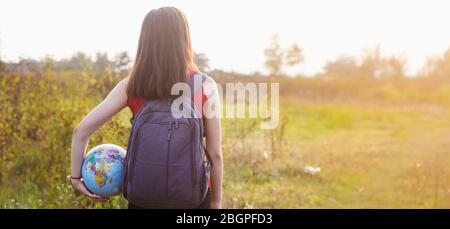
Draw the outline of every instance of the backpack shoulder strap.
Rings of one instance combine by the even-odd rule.
[[[205,73],[198,71],[190,79],[189,83],[191,91],[193,97],[202,87],[207,78]],[[202,141],[201,143],[202,147],[205,153],[207,159],[210,164],[212,164],[211,157]],[[202,140],[206,135],[206,132],[204,127],[203,118],[198,118],[201,123]],[[197,108],[194,104],[194,109],[198,112]],[[202,98],[203,97],[199,98],[202,99]]]

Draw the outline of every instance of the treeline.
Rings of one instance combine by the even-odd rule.
[[[341,56],[336,59],[326,63],[322,72],[312,77],[292,77],[285,74],[284,69],[301,64],[304,59],[302,50],[298,44],[293,44],[286,49],[281,48],[276,37],[273,42],[265,51],[267,59],[265,64],[271,74],[267,75],[259,73],[249,74],[242,74],[234,72],[227,72],[215,69],[211,70],[209,66],[209,59],[205,54],[195,53],[194,60],[200,70],[208,72],[218,83],[223,84],[230,82],[273,82],[280,83],[280,92],[282,96],[289,96],[297,99],[335,101],[378,101],[387,102],[446,103],[450,104],[450,49],[438,56],[429,58],[423,69],[413,77],[406,75],[406,62],[404,58],[396,56],[383,56],[379,47],[366,50],[360,58],[349,56]],[[49,57],[39,60],[23,59],[16,63],[10,63],[0,62],[0,80],[5,75],[18,76],[27,74],[35,77],[42,75],[49,77],[55,76],[55,80],[67,80],[63,75],[82,80],[91,88],[97,88],[97,93],[104,96],[111,90],[118,81],[128,75],[132,66],[132,60],[125,51],[111,58],[106,53],[97,53],[94,58],[80,52],[67,59],[56,60]]]
[[[415,77],[423,78],[424,77],[447,79],[450,79],[450,48],[446,50],[443,54],[433,57],[428,58],[422,69],[415,73],[415,75],[407,75],[407,62],[405,56],[383,56],[378,45],[375,49],[367,49],[360,58],[344,55],[326,63],[321,76],[335,77],[340,78],[373,79],[394,78]]]
[[[406,57],[400,55],[396,56],[384,56],[381,51],[380,46],[374,48],[365,50],[360,57],[346,55],[342,55],[333,60],[329,60],[324,64],[323,70],[310,77],[319,77],[360,80],[375,79],[396,79],[408,77],[432,78],[445,79],[450,78],[450,48],[446,50],[443,54],[428,58],[422,69],[414,75],[407,75],[407,62]],[[32,71],[39,72],[52,71],[56,73],[64,71],[84,72],[95,76],[109,74],[113,73],[123,75],[128,74],[132,64],[132,60],[126,52],[117,53],[112,59],[105,53],[97,53],[94,58],[82,52],[78,52],[71,57],[58,60],[51,57],[46,57],[40,60],[30,59],[21,59],[17,62],[7,62],[0,60],[0,72],[16,74],[20,74]],[[287,49],[280,46],[278,37],[274,36],[272,42],[264,51],[266,60],[264,64],[268,71],[268,74],[263,76],[288,76],[285,70],[299,67],[305,60],[301,47],[296,43],[291,44]],[[210,71],[221,72],[221,69],[211,69],[209,65],[209,59],[204,53],[194,53],[194,61],[201,71],[212,72]],[[264,74],[256,72],[250,76],[259,76]],[[230,73],[243,76],[244,75],[234,72]],[[300,74],[294,77],[302,77]]]
[[[107,89],[111,89],[114,83],[119,79],[126,77],[131,69],[132,61],[127,52],[120,52],[112,58],[105,53],[97,53],[94,58],[82,52],[78,52],[69,58],[57,59],[48,56],[39,60],[28,58],[23,58],[16,62],[4,62],[0,57],[0,74],[20,75],[29,74],[52,74],[56,75],[63,73],[71,72],[75,74],[82,73],[89,76],[92,80],[103,81],[103,85]],[[208,71],[209,67],[209,59],[204,53],[194,53],[194,60],[201,71]]]
[[[324,102],[328,103],[341,102],[350,102],[390,104],[441,104],[450,105],[450,78],[420,77],[387,78],[373,79],[349,78],[344,77],[340,78],[332,78],[328,76],[320,77],[298,77],[278,76],[268,77],[261,75],[246,75],[215,70],[210,73],[215,80],[225,88],[225,83],[236,82],[241,82],[244,84],[257,82],[268,83],[280,83],[280,93],[281,97],[312,102]]]
[[[11,73],[20,71],[25,73],[29,71],[43,71],[50,70],[57,72],[65,71],[67,70],[81,72],[83,71],[98,74],[102,74],[108,71],[119,72],[128,69],[131,60],[126,52],[119,53],[113,58],[108,57],[107,53],[97,53],[94,58],[82,52],[78,52],[68,59],[62,59],[58,60],[49,56],[39,60],[28,58],[22,58],[17,63],[13,62],[8,63],[4,62],[1,62],[2,70]]]
[[[0,59],[0,71],[10,73],[25,73],[30,71],[37,72],[43,72],[51,70],[57,73],[64,71],[85,72],[90,74],[97,75],[108,73],[126,73],[129,71],[132,61],[127,52],[120,52],[112,58],[105,53],[96,53],[95,57],[92,57],[82,52],[78,52],[69,58],[57,59],[48,56],[40,60],[37,60],[29,58],[23,58],[16,62],[5,62]],[[209,60],[204,53],[195,53],[194,56],[195,61],[201,70],[206,71],[209,67],[208,62]]]
[[[364,80],[369,79],[400,78],[407,77],[407,62],[406,57],[399,55],[383,56],[379,45],[374,48],[365,49],[360,57],[356,57],[347,55],[342,55],[333,60],[330,60],[325,63],[323,70],[315,75],[321,77],[355,79],[360,79]],[[305,59],[301,47],[296,43],[291,44],[288,48],[283,48],[280,44],[278,36],[273,36],[271,44],[263,51],[266,59],[264,63],[270,75],[285,75],[284,72],[287,68],[294,68],[303,63]],[[441,55],[428,58],[422,69],[414,75],[408,77],[421,77],[444,78],[450,78],[450,47]]]

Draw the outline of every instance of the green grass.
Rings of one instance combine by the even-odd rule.
[[[243,151],[238,155],[232,155],[240,161],[236,163],[226,163],[225,188],[225,202],[227,207],[240,208],[245,207],[254,208],[450,208],[450,137],[450,129],[447,109],[434,107],[410,106],[382,106],[362,104],[321,104],[286,101],[290,104],[284,104],[288,118],[282,152],[273,154],[267,158]],[[322,172],[316,175],[305,174],[302,170],[304,165],[321,166]]]

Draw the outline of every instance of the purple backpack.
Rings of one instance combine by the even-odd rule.
[[[171,114],[172,98],[165,100],[148,100],[133,119],[132,126],[128,142],[123,181],[123,195],[132,204],[145,208],[194,208],[200,205],[206,195],[210,174],[210,160],[204,161],[206,151],[203,143],[204,127],[202,118],[198,116],[175,118]],[[191,95],[200,89],[206,77],[203,73],[196,73],[190,80]],[[199,115],[193,102],[188,110],[184,109],[183,112]]]

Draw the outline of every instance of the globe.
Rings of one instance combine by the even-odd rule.
[[[126,151],[119,146],[112,144],[103,144],[95,147],[88,152],[84,158],[82,165],[82,176],[84,183],[88,190],[101,196],[108,197],[117,195],[121,193],[122,189],[123,170]]]

